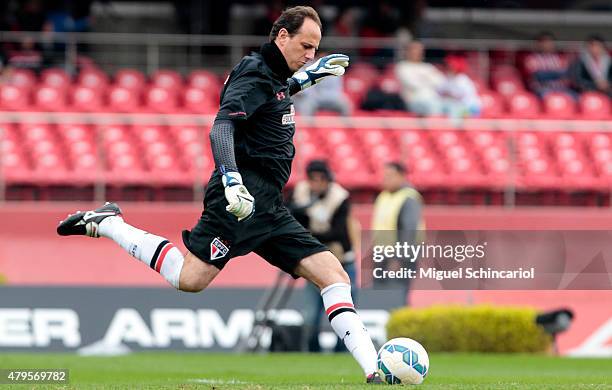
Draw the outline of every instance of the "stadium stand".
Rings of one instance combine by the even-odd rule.
[[[497,66],[492,71],[490,84],[478,84],[484,105],[482,119],[532,119],[537,121],[518,131],[467,127],[462,131],[451,128],[387,129],[383,122],[387,117],[412,118],[409,113],[356,112],[356,117],[382,118],[379,126],[361,126],[357,119],[351,126],[299,126],[296,138],[298,160],[305,161],[315,158],[330,158],[339,181],[350,189],[372,191],[377,188],[383,161],[403,159],[410,168],[410,178],[434,203],[436,198],[430,191],[447,193],[467,191],[500,192],[509,185],[526,192],[551,191],[608,193],[612,183],[612,148],[607,133],[597,134],[597,125],[587,134],[568,132],[564,129],[541,132],[537,120],[609,120],[611,116],[609,97],[591,92],[582,94],[577,101],[562,93],[547,94],[542,101],[524,88],[518,72],[513,67]],[[64,124],[44,120],[38,123],[9,121],[2,124],[2,174],[8,186],[92,186],[102,178],[111,186],[192,187],[214,168],[205,133],[209,125],[179,125],[103,124],[76,123]],[[32,71],[16,70],[0,88],[0,112],[44,112],[215,115],[222,80],[206,70],[194,70],[185,78],[175,71],[160,70],[147,77],[136,69],[121,69],[111,79],[100,69],[88,67],[73,78],[61,69],[46,69],[37,77]],[[388,81],[392,71],[388,69],[382,77],[370,64],[356,64],[347,75],[345,89],[356,107],[370,86]],[[478,197],[467,202],[497,202]],[[444,198],[444,202],[454,203],[452,196]],[[291,178],[290,185],[298,179],[297,175]]]

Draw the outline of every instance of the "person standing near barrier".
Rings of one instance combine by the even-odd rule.
[[[424,239],[425,222],[422,215],[423,201],[421,194],[406,181],[406,167],[401,162],[389,162],[385,164],[383,175],[383,190],[377,197],[375,201],[371,228],[375,235],[376,244],[381,244],[384,240],[384,244],[392,245],[396,242],[406,242],[410,244],[418,243]],[[380,287],[391,288],[398,288],[400,292],[397,296],[397,306],[403,306],[409,303],[408,297],[410,286],[410,279],[384,280]],[[385,264],[389,269],[394,269],[400,266],[400,263],[391,260]],[[416,269],[416,261],[409,264],[409,268]]]
[[[321,160],[314,160],[309,162],[306,169],[307,179],[297,183],[289,201],[289,209],[298,221],[312,233],[314,237],[327,246],[330,250],[340,261],[352,282],[352,295],[354,300],[356,295],[355,280],[356,282],[355,254],[353,247],[354,236],[359,234],[358,221],[351,219],[349,192],[340,185],[334,181],[333,174],[326,161]],[[319,336],[324,308],[315,285],[311,283],[307,283],[304,289],[306,303],[304,313],[304,322],[302,340],[302,349],[312,352],[320,352]],[[340,351],[344,350],[342,342],[339,338],[334,351]]]

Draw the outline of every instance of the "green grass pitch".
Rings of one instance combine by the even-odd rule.
[[[309,354],[275,354],[253,355],[198,353],[139,353],[116,357],[82,357],[71,354],[30,354],[0,353],[0,368],[68,368],[70,372],[70,385],[20,385],[15,388],[40,389],[109,389],[113,388],[184,389],[367,389],[358,366],[348,354],[321,355]],[[430,356],[431,364],[429,375],[418,389],[612,389],[612,359],[580,359],[525,355],[443,354],[434,354]]]

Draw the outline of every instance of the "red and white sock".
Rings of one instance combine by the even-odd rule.
[[[160,274],[173,286],[178,289],[180,273],[183,266],[184,258],[180,251],[171,243],[165,238],[151,234],[127,224],[122,218],[118,216],[105,218],[99,225],[99,235],[113,240],[132,256],[141,261]]]
[[[349,284],[343,283],[337,283],[326,287],[321,290],[325,310],[332,327],[337,335],[343,340],[347,348],[362,368],[366,375],[371,374],[377,370],[377,352],[365,327],[356,312],[351,295],[351,288]]]

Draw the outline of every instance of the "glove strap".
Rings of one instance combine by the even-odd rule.
[[[222,182],[224,187],[230,187],[236,185],[242,185],[243,183],[242,178],[239,172],[231,171],[227,171],[225,167],[226,166],[221,166],[220,171],[222,175]]]
[[[291,77],[300,85],[300,86],[302,90],[306,89],[312,85],[312,81],[306,71],[301,71],[296,73]]]

